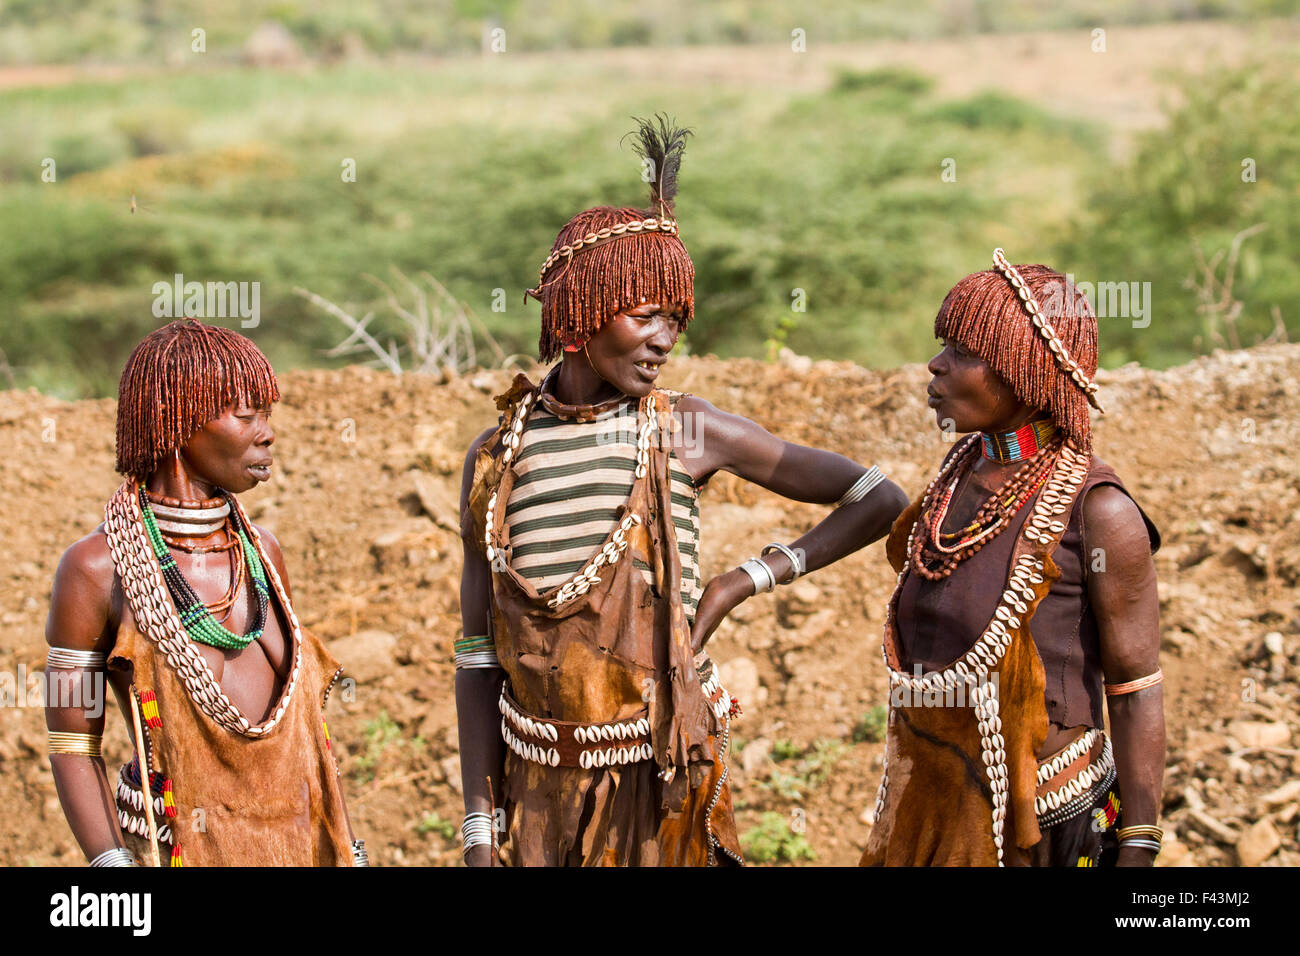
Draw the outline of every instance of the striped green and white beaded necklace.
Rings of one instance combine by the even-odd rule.
[[[162,535],[145,490],[142,484],[138,490],[142,518],[149,541],[185,630],[191,640],[226,650],[241,650],[262,636],[267,618],[269,602],[269,592],[265,572],[259,555],[243,525],[237,508],[231,507],[230,516],[254,584],[255,604],[254,614],[247,634],[238,635],[219,624],[183,575]]]

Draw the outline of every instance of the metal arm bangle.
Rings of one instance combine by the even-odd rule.
[[[363,840],[354,840],[351,844],[351,848],[353,863],[354,867],[369,867],[370,865],[364,842]]]
[[[96,757],[101,757],[101,735],[88,733],[51,731],[47,730],[48,754],[69,754]]]
[[[857,502],[867,495],[878,484],[884,480],[884,476],[877,466],[872,466],[849,487],[838,501],[837,508]]]
[[[1136,824],[1119,828],[1116,834],[1121,841],[1134,837],[1153,839],[1157,842],[1163,842],[1163,828],[1153,824]]]
[[[114,867],[136,867],[135,859],[127,849],[120,847],[114,847],[99,854],[92,859],[88,865],[93,868]]]
[[[766,564],[756,558],[751,557],[740,565],[740,569],[745,571],[754,583],[755,594],[771,591],[775,589],[776,583],[775,577]]]
[[[789,584],[805,573],[803,565],[800,559],[800,552],[776,541],[765,546],[760,553],[760,557],[765,555],[772,551],[779,551],[787,556],[791,563],[793,570],[793,576],[784,584]]]
[[[1162,847],[1161,843],[1154,840],[1144,838],[1135,837],[1125,840],[1121,840],[1119,844],[1120,848],[1131,847],[1135,847],[1150,850],[1158,855]]]
[[[1122,683],[1104,685],[1106,696],[1114,696],[1130,694],[1161,683],[1163,679],[1162,669],[1157,668],[1156,672],[1134,680]]]
[[[102,669],[105,665],[107,655],[103,652],[82,650],[51,646],[48,650],[46,664],[47,668],[76,669]]]
[[[491,636],[485,634],[462,637],[454,643],[454,660],[456,669],[483,669],[500,667],[493,640]]]
[[[495,829],[492,815],[483,812],[466,813],[462,828],[463,854],[467,855],[473,847],[481,845],[495,846],[494,834]]]

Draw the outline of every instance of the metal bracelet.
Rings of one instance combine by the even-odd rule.
[[[843,507],[861,500],[878,484],[886,478],[877,466],[872,466],[851,485],[840,498],[836,507]]]
[[[1135,837],[1125,840],[1121,840],[1119,844],[1120,848],[1134,847],[1151,850],[1158,855],[1162,847],[1160,842],[1144,838]]]
[[[760,558],[772,551],[779,551],[787,556],[791,563],[794,574],[785,584],[789,584],[806,572],[800,559],[800,553],[784,544],[778,542],[774,542],[767,545],[760,551]]]
[[[98,734],[74,732],[66,732],[47,730],[47,750],[49,754],[67,754],[94,757],[101,757],[102,736]]]
[[[467,855],[472,848],[481,845],[495,846],[494,834],[495,829],[492,815],[484,812],[466,813],[462,827],[463,855]]]
[[[106,661],[106,653],[98,651],[91,651],[51,646],[47,651],[46,668],[79,669],[102,669]]]
[[[455,670],[468,669],[500,668],[501,666],[494,650],[487,650],[483,651],[474,651],[454,654]]]
[[[134,857],[127,849],[120,847],[114,847],[99,854],[92,859],[88,865],[93,868],[118,867],[132,867],[137,866]]]
[[[351,844],[351,848],[353,863],[354,867],[369,867],[370,865],[365,846],[364,840],[354,840]]]
[[[1152,824],[1135,824],[1121,827],[1116,831],[1118,838],[1122,841],[1132,838],[1139,837],[1150,839],[1158,843],[1163,841],[1164,831],[1159,826]]]
[[[775,577],[765,563],[755,558],[749,558],[740,565],[740,569],[745,571],[754,583],[755,594],[772,591],[776,585]]]

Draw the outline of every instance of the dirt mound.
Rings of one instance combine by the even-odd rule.
[[[1163,823],[1171,839],[1161,863],[1300,865],[1300,761],[1296,679],[1300,658],[1300,465],[1294,452],[1300,346],[1278,346],[1213,356],[1163,373],[1128,367],[1099,376],[1110,415],[1096,422],[1096,452],[1115,467],[1165,535],[1158,555],[1169,744]],[[459,631],[457,499],[463,454],[473,436],[496,419],[490,396],[508,384],[508,372],[486,372],[449,384],[358,369],[288,373],[276,418],[280,471],[272,482],[247,497],[253,519],[275,530],[284,547],[300,615],[357,674],[355,699],[331,698],[329,713],[354,820],[376,864],[454,864],[461,811],[450,644]],[[753,599],[720,628],[710,647],[744,706],[732,753],[739,826],[761,859],[855,863],[869,830],[882,748],[868,713],[887,698],[879,648],[882,611],[893,581],[879,543],[790,588]],[[31,392],[0,392],[0,532],[11,558],[0,576],[0,669],[11,674],[44,662],[44,623],[53,573],[63,549],[96,526],[113,487],[113,401],[66,403]],[[923,399],[927,372],[919,365],[884,372],[786,355],[781,363],[684,357],[669,364],[664,382],[752,418],[788,440],[826,447],[882,468],[913,495],[922,488],[946,449]],[[11,809],[0,824],[0,863],[38,865],[83,863],[61,813],[44,754],[43,718],[39,707],[16,707],[0,716],[0,799]],[[702,536],[706,574],[734,566],[769,541],[795,538],[826,514],[823,507],[788,503],[757,487],[720,475],[703,495]],[[104,741],[110,769],[127,755],[127,730],[113,714]]]

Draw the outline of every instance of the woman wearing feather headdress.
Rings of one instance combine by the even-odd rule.
[[[659,117],[634,133],[652,193],[649,209],[601,206],[580,212],[560,232],[530,294],[542,305],[541,361],[562,357],[536,385],[521,374],[497,402],[501,422],[475,439],[466,457],[461,500],[465,560],[461,593],[464,636],[456,642],[456,691],[465,804],[465,854],[470,865],[698,865],[741,862],[724,761],[735,703],[723,688],[703,646],[723,618],[748,597],[835,561],[884,535],[907,501],[894,483],[838,454],[786,443],[745,418],[723,412],[697,396],[656,387],[655,381],[694,312],[694,270],[673,213],[678,170],[688,131]],[[700,581],[698,494],[717,471],[727,471],[795,500],[839,505],[831,515],[791,545],[773,544],[734,570]]]

